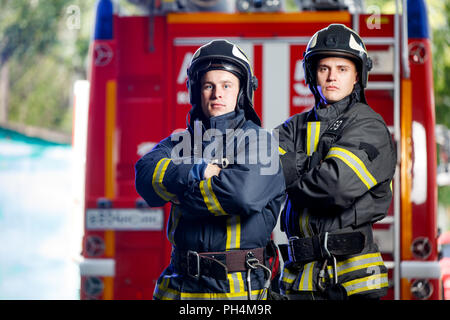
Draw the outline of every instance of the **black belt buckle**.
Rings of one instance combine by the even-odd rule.
[[[199,254],[195,251],[189,250],[187,253],[187,275],[193,278],[198,280],[200,276],[200,258]],[[195,268],[195,272],[191,272],[191,267],[193,267]],[[192,263],[191,260],[191,256],[192,257],[196,260]]]
[[[288,239],[289,244],[288,247],[288,252],[289,260],[290,260],[295,263],[296,261],[297,263],[295,256],[295,250],[293,242],[299,239],[299,237],[297,236],[293,236]]]

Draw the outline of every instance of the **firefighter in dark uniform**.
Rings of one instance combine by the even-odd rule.
[[[310,111],[294,115],[277,128],[279,134],[280,156],[285,177],[288,196],[281,217],[281,227],[289,239],[288,245],[280,245],[285,263],[280,280],[280,291],[291,299],[346,299],[357,298],[378,299],[386,294],[388,285],[387,270],[377,246],[373,241],[372,224],[386,216],[392,197],[391,181],[394,175],[396,164],[396,151],[389,131],[383,119],[367,105],[364,92],[372,64],[362,40],[357,33],[342,24],[332,24],[318,32],[311,38],[304,54],[303,64],[306,81],[315,97],[315,106]]]
[[[135,164],[136,190],[151,207],[163,206],[167,202],[172,202],[167,229],[167,236],[172,245],[171,262],[158,279],[154,293],[154,299],[266,299],[271,278],[271,270],[268,266],[267,259],[275,253],[267,247],[285,199],[285,183],[276,143],[270,133],[260,128],[260,120],[253,108],[253,92],[257,86],[257,80],[253,75],[248,59],[237,46],[225,40],[215,40],[197,49],[188,68],[188,86],[192,108],[189,114],[188,128],[183,132],[173,134],[162,141]],[[269,154],[267,147],[272,151],[272,158],[264,159],[259,153]]]

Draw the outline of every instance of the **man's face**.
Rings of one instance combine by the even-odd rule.
[[[326,99],[327,103],[330,104],[339,101],[347,96],[352,92],[354,85],[358,80],[358,74],[354,63],[349,59],[337,57],[328,57],[319,60],[317,67],[317,82],[318,88],[321,93],[322,97]]]
[[[236,106],[239,89],[239,79],[233,74],[227,71],[221,70],[211,70],[204,74],[201,80],[201,105],[204,115],[209,118],[225,114],[234,110]]]

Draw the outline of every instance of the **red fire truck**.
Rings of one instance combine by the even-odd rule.
[[[342,23],[356,30],[364,40],[374,64],[368,83],[367,99],[371,107],[383,116],[398,147],[398,166],[393,184],[394,198],[387,217],[375,225],[375,237],[389,270],[389,293],[385,299],[440,299],[440,274],[437,259],[436,218],[437,204],[434,129],[434,109],[430,43],[425,3],[421,0],[396,1],[398,13],[402,7],[403,14],[380,14],[374,6],[371,13],[362,13],[361,8],[344,5],[344,1],[298,1],[299,11],[286,13],[282,0],[195,0],[129,1],[145,9],[145,15],[122,16],[117,6],[109,0],[99,0],[94,35],[90,50],[88,115],[86,129],[84,206],[83,210],[84,230],[80,267],[81,281],[81,299],[151,299],[156,280],[165,266],[169,263],[171,248],[164,232],[170,207],[151,208],[138,196],[134,186],[134,163],[159,141],[176,130],[185,128],[187,111],[191,108],[186,87],[186,69],[193,54],[198,47],[215,38],[224,38],[236,43],[248,54],[260,87],[255,93],[255,108],[262,120],[263,127],[270,130],[292,115],[310,109],[314,100],[305,82],[301,61],[307,42],[316,31],[332,23]],[[278,244],[287,241],[276,228],[274,238]]]

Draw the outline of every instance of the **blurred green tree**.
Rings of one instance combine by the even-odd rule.
[[[77,78],[85,78],[84,62],[88,51],[90,31],[82,24],[81,15],[88,19],[88,14],[93,12],[95,0],[85,1],[64,0],[54,1],[24,0],[0,0],[0,123],[9,121],[70,132],[71,128],[71,119],[70,104],[73,80]]]
[[[441,17],[436,23],[436,26],[432,29],[433,35],[432,41],[433,59],[434,92],[435,92],[436,119],[436,123],[442,124],[449,128],[450,128],[450,91],[447,86],[450,85],[450,6],[450,2],[446,1],[441,2],[433,1],[430,3],[435,5],[437,7],[431,7],[432,12],[442,6]]]
[[[0,0],[0,64],[6,64],[9,59],[15,55],[21,59],[26,56],[44,53],[49,46],[57,41],[57,25],[60,17],[63,13],[63,9],[70,0],[63,0],[56,2],[45,1],[11,0]]]

